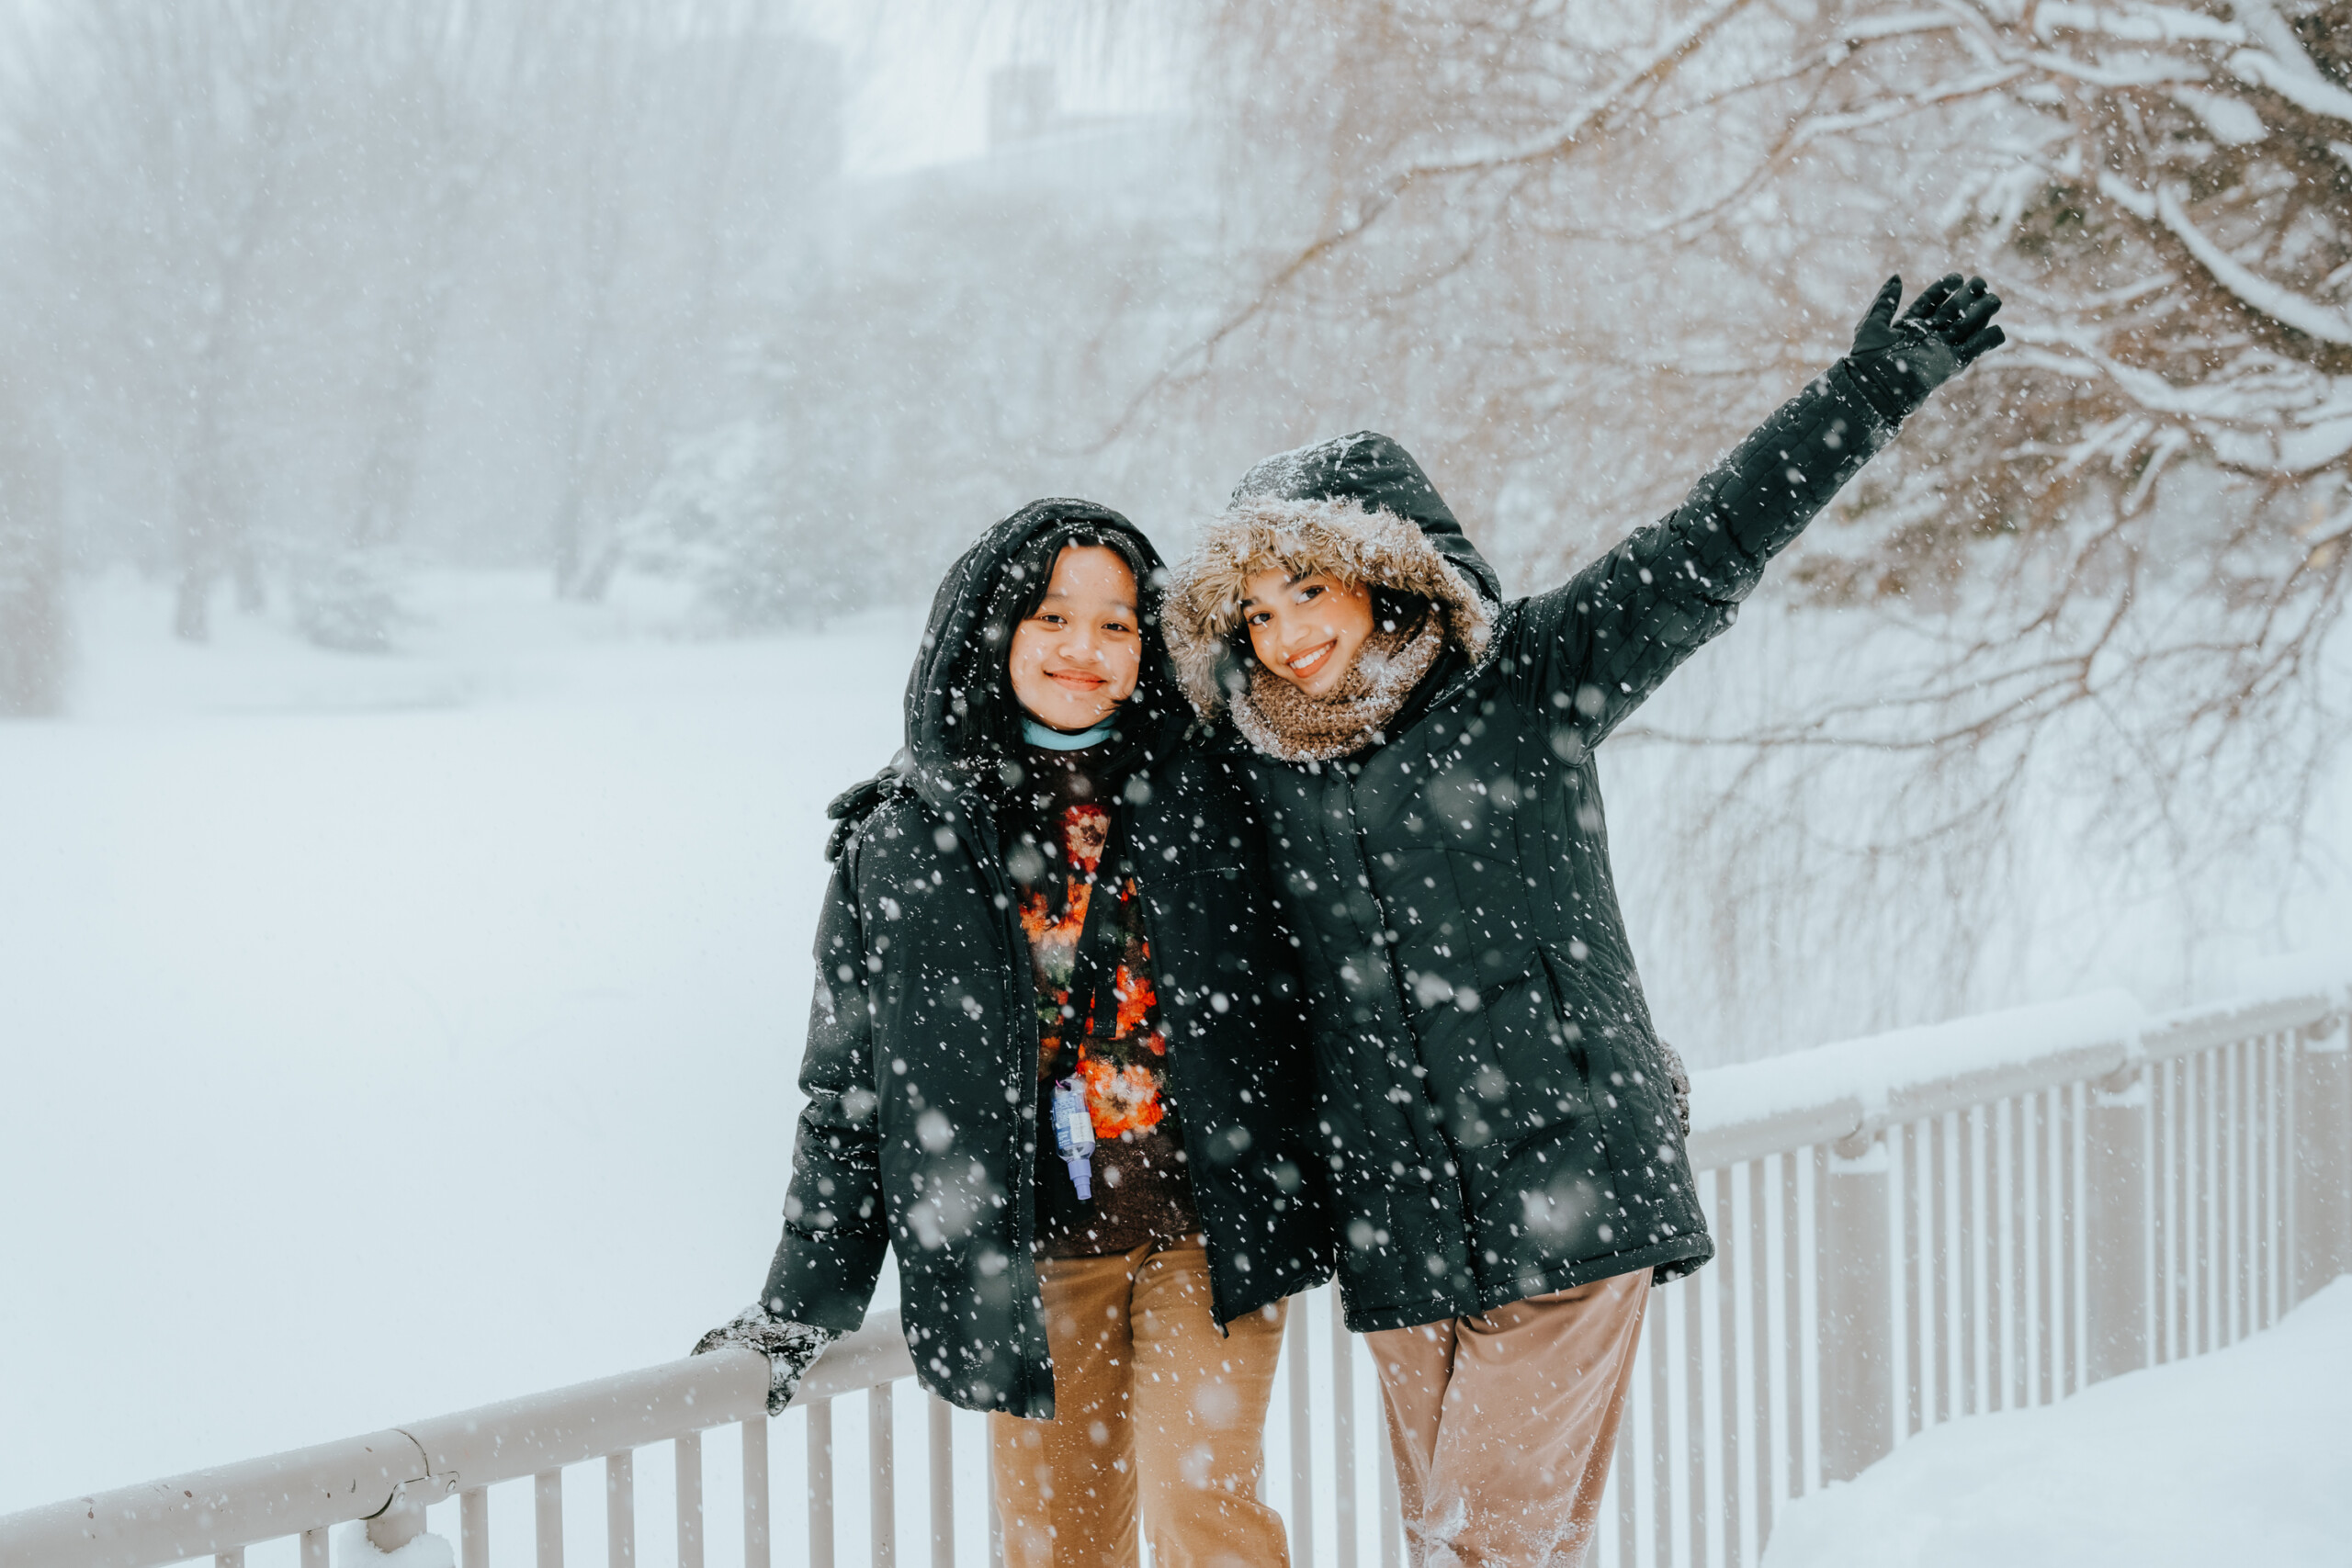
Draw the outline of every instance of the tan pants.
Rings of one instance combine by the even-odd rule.
[[[1576,1568],[1584,1559],[1611,1463],[1630,1382],[1651,1277],[1647,1269],[1505,1305],[1489,1314],[1365,1336],[1381,1378],[1408,1541],[1415,1568],[1451,1568],[1454,1563]]]
[[[1212,1320],[1206,1252],[1198,1238],[1172,1248],[1040,1262],[1054,1377],[1057,1417],[1049,1423],[991,1416],[991,1458],[1008,1568],[1130,1568],[1137,1562],[1137,1506],[1159,1568],[1206,1565],[1287,1568],[1283,1521],[1257,1495],[1262,1469],[1262,1432],[1281,1346],[1286,1303],[1236,1320],[1222,1337]]]

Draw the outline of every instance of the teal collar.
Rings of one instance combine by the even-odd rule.
[[[1057,751],[1074,751],[1089,748],[1110,737],[1118,716],[1114,714],[1091,728],[1075,733],[1057,730],[1024,716],[1023,723],[1023,734],[1026,742],[1041,749]]]

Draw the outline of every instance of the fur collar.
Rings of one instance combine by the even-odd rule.
[[[1250,682],[1242,657],[1249,644],[1238,625],[1245,585],[1252,575],[1278,568],[1288,573],[1324,572],[1345,582],[1368,584],[1418,596],[1434,604],[1447,638],[1476,660],[1485,657],[1495,608],[1411,522],[1385,510],[1366,510],[1352,500],[1289,500],[1263,497],[1239,500],[1207,527],[1195,549],[1177,567],[1167,604],[1166,633],[1180,682],[1196,709],[1213,720],[1231,700],[1245,700]]]
[[[1353,666],[1335,691],[1317,699],[1255,662],[1250,665],[1249,690],[1231,698],[1231,715],[1241,737],[1261,752],[1293,762],[1317,762],[1345,757],[1382,742],[1385,729],[1442,653],[1445,640],[1439,617],[1424,614],[1413,630],[1376,630],[1363,641]]]

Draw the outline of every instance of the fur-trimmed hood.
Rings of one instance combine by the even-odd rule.
[[[1176,570],[1168,598],[1166,630],[1180,682],[1196,708],[1212,718],[1248,683],[1241,658],[1248,642],[1238,634],[1246,583],[1250,577],[1274,568],[1294,574],[1321,571],[1350,584],[1365,583],[1429,601],[1441,615],[1447,640],[1476,660],[1485,654],[1499,597],[1498,580],[1408,453],[1387,436],[1362,432],[1264,459],[1245,478],[1229,504]]]

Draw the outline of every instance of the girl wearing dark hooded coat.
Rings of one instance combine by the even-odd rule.
[[[989,531],[942,582],[906,696],[906,745],[888,770],[834,802],[833,869],[816,943],[817,983],[800,1083],[805,1093],[783,1232],[760,1302],[697,1347],[744,1343],[769,1354],[778,1410],[825,1342],[860,1324],[887,1247],[899,1257],[904,1328],[919,1381],[948,1402],[992,1414],[992,1458],[1008,1562],[1134,1563],[1138,1515],[1161,1562],[1287,1561],[1281,1519],[1257,1498],[1263,1425],[1288,1295],[1329,1276],[1332,1245],[1321,1173],[1307,1146],[1311,1070],[1292,940],[1277,923],[1263,840],[1234,762],[1183,747],[1191,721],[1158,627],[1162,565],[1143,536],[1116,513],[1080,501],[1036,502]]]
[[[1263,460],[1245,479],[1172,588],[1170,634],[1188,691],[1225,728],[1211,752],[1244,761],[1293,926],[1303,942],[1320,1089],[1318,1124],[1343,1238],[1339,1269],[1349,1326],[1368,1336],[1380,1371],[1414,1561],[1566,1564],[1580,1562],[1606,1476],[1650,1282],[1695,1270],[1713,1252],[1684,1157],[1686,1078],[1652,1029],[1613,889],[1596,761],[1598,746],[1685,658],[1728,626],[1766,567],[1939,384],[2001,341],[1995,295],[1954,276],[1928,288],[1898,321],[1899,280],[1889,280],[1860,325],[1853,348],[1702,479],[1682,506],[1549,592],[1510,602],[1415,460],[1389,438],[1365,432]]]

